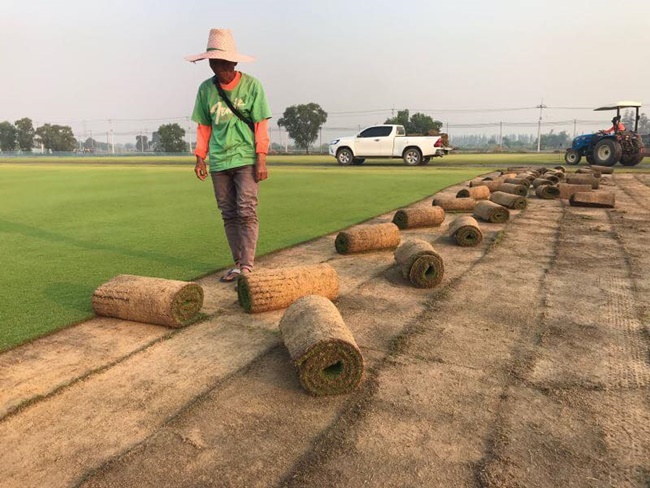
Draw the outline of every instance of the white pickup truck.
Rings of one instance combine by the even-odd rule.
[[[444,147],[440,136],[407,136],[404,127],[400,125],[379,125],[365,128],[355,136],[345,137],[333,140],[329,145],[329,154],[335,157],[339,165],[362,165],[366,158],[402,158],[405,164],[412,166],[429,163],[431,157],[441,157],[449,152],[450,148]]]

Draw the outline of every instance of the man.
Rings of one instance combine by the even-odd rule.
[[[622,122],[621,122],[616,118],[618,117],[614,117],[612,120],[612,124],[613,124],[611,128],[603,131],[604,134],[609,134],[617,132],[621,132],[626,130],[625,127]]]
[[[198,122],[195,174],[202,181],[206,179],[208,173],[205,159],[209,152],[209,169],[218,206],[221,212],[227,238],[235,265],[220,279],[227,282],[235,280],[240,274],[252,272],[258,237],[258,222],[257,211],[259,182],[267,179],[266,157],[269,145],[268,120],[271,114],[262,85],[255,78],[235,70],[238,62],[253,61],[252,57],[238,53],[231,31],[227,29],[211,29],[206,52],[185,58],[192,62],[207,59],[215,76],[200,84],[191,120]]]

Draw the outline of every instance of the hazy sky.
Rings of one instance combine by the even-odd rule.
[[[116,132],[145,128],[150,131],[167,120],[190,116],[198,83],[212,75],[206,62],[190,64],[182,57],[204,51],[210,27],[232,28],[240,51],[258,58],[254,63],[239,64],[240,69],[262,80],[276,121],[288,105],[316,102],[331,114],[326,125],[334,130],[385,121],[391,108],[425,112],[452,125],[492,122],[537,122],[538,111],[486,112],[450,112],[444,110],[534,107],[542,100],[551,107],[594,107],[624,98],[650,102],[650,69],[647,52],[650,45],[650,4],[647,0],[587,1],[462,0],[439,2],[431,0],[363,2],[332,0],[326,2],[233,0],[229,1],[62,0],[56,1],[0,0],[0,121],[30,116],[34,121],[71,124],[76,131],[107,131],[108,119],[114,119]],[[609,121],[610,116],[589,111],[550,109],[543,114],[546,121],[576,119]],[[503,132],[535,132],[530,127]],[[160,119],[131,122],[117,122],[124,119]]]

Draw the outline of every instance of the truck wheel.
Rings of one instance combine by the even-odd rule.
[[[426,157],[424,158],[423,158],[420,164],[422,165],[426,165],[430,163],[431,157]]]
[[[337,151],[336,157],[338,164],[343,166],[352,164],[353,159],[353,154],[351,150],[347,148],[342,148]]]
[[[405,164],[411,166],[415,166],[420,164],[422,160],[422,155],[419,149],[412,147],[413,148],[408,148],[404,151],[403,155],[403,159]]]
[[[576,165],[580,163],[581,157],[580,153],[574,149],[571,148],[566,151],[565,156],[565,162],[570,165]]]
[[[610,138],[602,139],[595,145],[593,153],[595,164],[606,166],[613,166],[621,159],[622,153],[622,149],[619,142]]]
[[[636,154],[632,155],[623,155],[620,160],[620,163],[624,166],[634,166],[638,164],[642,161],[644,156],[640,154]]]
[[[365,158],[354,158],[352,162],[353,165],[361,165],[365,162]]]

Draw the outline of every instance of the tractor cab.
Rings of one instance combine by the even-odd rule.
[[[597,108],[594,111],[617,111],[612,120],[612,128],[608,130],[601,130],[594,134],[588,134],[579,136],[574,139],[571,147],[565,152],[565,160],[567,164],[575,165],[579,163],[583,155],[589,164],[612,166],[619,162],[626,166],[633,166],[640,163],[643,158],[643,141],[638,134],[639,110],[642,104],[634,101],[621,101],[617,103]],[[621,123],[621,110],[630,108],[635,110],[634,126],[633,130],[623,127]]]

